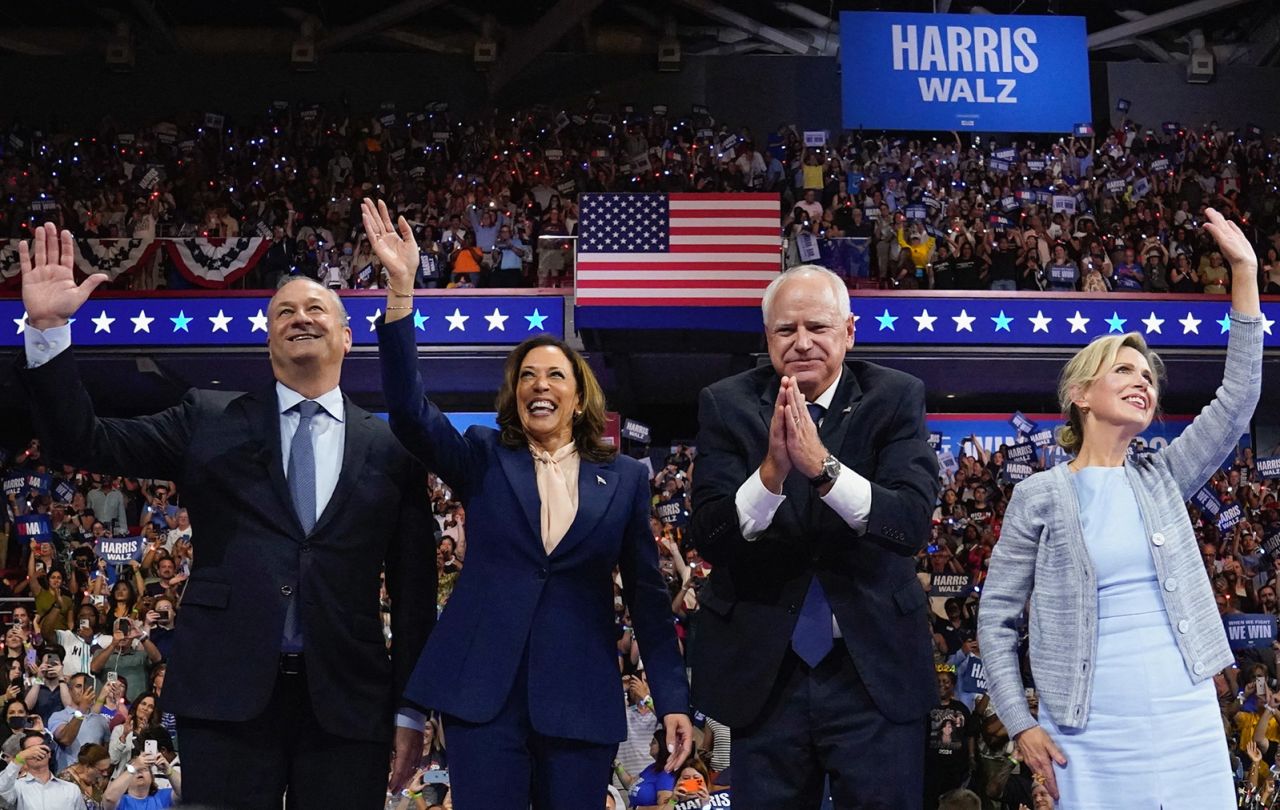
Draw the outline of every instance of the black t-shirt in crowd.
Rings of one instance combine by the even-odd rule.
[[[931,709],[928,718],[926,767],[932,777],[960,778],[969,771],[968,740],[973,732],[971,714],[964,704],[952,699]]]
[[[976,260],[971,259],[955,258],[953,264],[957,289],[972,290],[979,288],[978,266]]]
[[[957,289],[956,284],[956,279],[953,259],[936,261],[933,266],[934,278],[934,289],[952,290]]]
[[[989,274],[989,281],[1016,281],[1018,271],[1016,263],[1017,253],[1015,249],[1005,249],[992,252]]]

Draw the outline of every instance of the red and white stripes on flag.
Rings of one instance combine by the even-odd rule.
[[[670,306],[674,304],[710,306],[758,306],[765,288],[781,271],[780,199],[777,194],[723,193],[675,193],[669,194],[599,193],[579,195],[580,214],[575,286],[577,304],[591,306]]]

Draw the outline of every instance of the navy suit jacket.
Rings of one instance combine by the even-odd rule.
[[[768,433],[780,381],[772,367],[764,366],[721,381],[701,391],[692,526],[700,552],[714,567],[701,594],[690,649],[695,707],[731,726],[746,726],[757,718],[777,678],[812,577],[819,577],[859,674],[880,713],[895,723],[919,720],[938,701],[932,661],[926,596],[916,576],[914,556],[930,536],[930,519],[940,485],[936,455],[927,443],[923,383],[907,374],[864,362],[846,360],[843,375],[819,431],[822,442],[843,464],[871,481],[872,503],[866,532],[860,535],[819,499],[809,482],[794,470],[784,483],[785,499],[762,536],[748,543],[740,532],[735,502],[736,491],[761,464],[767,451]]]
[[[425,394],[419,370],[412,321],[406,318],[379,327],[383,380],[392,429],[406,447],[447,483],[466,507],[468,548],[464,568],[408,685],[406,699],[468,722],[483,723],[496,718],[513,688],[528,688],[532,727],[541,734],[609,744],[625,739],[626,729],[613,603],[613,568],[618,567],[658,715],[688,712],[688,689],[675,636],[671,600],[658,568],[657,548],[650,529],[650,491],[645,467],[625,456],[602,464],[580,459],[578,514],[566,535],[549,556],[542,547],[540,505],[532,456],[527,447],[508,449],[491,428],[473,427],[461,435]],[[517,671],[527,655],[528,684],[516,684]]]
[[[346,420],[343,462],[336,488],[310,534],[299,523],[283,469],[278,402],[274,382],[250,394],[191,389],[177,406],[136,419],[98,418],[80,379],[70,348],[43,365],[19,373],[33,400],[33,420],[44,445],[55,458],[106,473],[174,480],[198,530],[194,567],[180,602],[161,708],[185,718],[245,722],[266,710],[277,683],[281,640],[288,601],[297,598],[307,664],[307,684],[317,717],[329,732],[352,739],[388,740],[401,694],[435,619],[436,573],[431,540],[434,523],[426,508],[426,472],[397,441],[386,424],[344,397]],[[389,656],[379,613],[380,574],[385,564],[394,640]]]

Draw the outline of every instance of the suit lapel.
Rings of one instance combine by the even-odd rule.
[[[610,464],[601,464],[581,459],[579,465],[578,488],[578,506],[575,518],[568,531],[550,556],[560,556],[579,543],[593,531],[605,514],[619,487],[619,477]]]
[[[848,430],[862,398],[862,390],[851,369],[846,365],[831,404],[826,413],[819,431],[819,435],[825,447],[833,454],[839,456],[847,435]]]
[[[268,477],[276,498],[282,508],[268,510],[272,515],[282,516],[283,526],[291,537],[302,537],[303,533],[284,474],[280,428],[280,417],[278,400],[273,383],[270,388],[246,395],[246,413],[257,450],[258,459],[267,469]]]
[[[343,457],[338,481],[332,495],[312,530],[312,534],[319,532],[341,509],[342,505],[363,476],[363,469],[374,435],[373,416],[356,405],[344,395],[345,422]]]
[[[773,412],[777,399],[780,386],[780,379],[777,375],[773,375],[766,384],[760,396],[758,403],[758,411],[765,428],[767,437],[772,421]]]
[[[532,455],[527,448],[513,449],[500,445],[497,450],[502,468],[515,493],[517,501],[524,513],[527,524],[540,549],[542,545],[541,523],[539,510],[540,503]]]

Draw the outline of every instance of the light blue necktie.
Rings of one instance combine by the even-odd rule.
[[[301,418],[291,440],[287,476],[288,482],[296,513],[305,533],[309,534],[316,523],[316,476],[314,447],[311,432],[313,418],[321,408],[316,401],[305,400],[294,406]],[[300,597],[300,587],[295,585],[286,612],[282,651],[286,653],[298,653],[303,651],[302,631],[297,614],[297,604]]]
[[[833,650],[833,611],[818,578],[815,574],[811,581],[791,637],[792,649],[811,668],[815,668]],[[816,426],[822,420],[825,408],[814,403],[807,403],[807,409]]]

